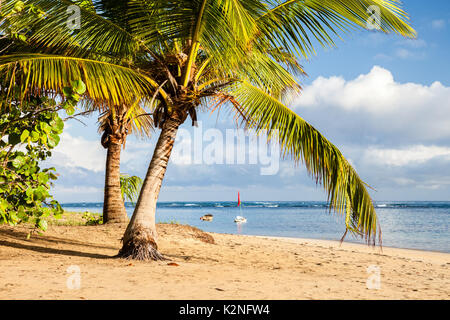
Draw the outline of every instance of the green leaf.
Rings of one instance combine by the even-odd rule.
[[[40,125],[41,130],[48,134],[49,133],[51,132],[51,127],[45,122],[41,122]]]
[[[55,173],[51,172],[48,173],[50,179],[55,180],[57,179],[57,175]]]
[[[23,166],[24,165],[26,160],[21,156],[17,156],[14,160],[13,158],[12,164],[15,168],[19,168]]]
[[[14,11],[16,12],[20,12],[24,9],[25,5],[24,2],[20,1],[17,1],[14,6]]]
[[[25,142],[30,135],[30,133],[26,128],[22,133],[20,137],[20,141],[23,142]]]
[[[6,200],[2,199],[0,199],[0,212],[4,212],[6,210],[8,206],[8,202]]]
[[[38,226],[41,230],[46,231],[48,227],[48,224],[46,220],[39,219],[38,222]]]
[[[41,135],[40,138],[41,143],[45,145],[47,142],[47,136],[45,135]]]
[[[17,215],[18,217],[23,220],[27,220],[28,219],[28,215],[27,215],[23,206],[22,205],[18,207]]]
[[[55,211],[59,215],[62,209],[49,193],[50,184],[49,179],[55,179],[54,168],[40,169],[40,162],[51,156],[48,146],[42,144],[48,141],[52,148],[58,143],[60,138],[58,134],[62,131],[64,124],[56,111],[50,109],[57,105],[54,99],[35,95],[22,101],[21,93],[17,87],[11,87],[11,93],[12,103],[0,113],[0,130],[7,139],[1,141],[0,163],[7,163],[7,166],[0,166],[0,223],[14,225],[34,219],[37,227],[44,231],[47,227],[46,223],[42,218],[52,215]],[[6,152],[5,147],[13,146],[22,142],[28,142],[22,150]],[[4,103],[4,94],[0,93],[0,105]],[[45,205],[52,199],[51,206]],[[43,112],[36,113],[39,109]],[[33,140],[39,143],[31,143]],[[12,182],[7,184],[2,182]]]
[[[77,80],[72,82],[72,87],[74,91],[81,95],[85,93],[86,91],[86,87],[85,83],[81,80]]]
[[[51,208],[46,207],[42,209],[42,213],[41,217],[48,217],[50,216],[52,212]]]
[[[26,196],[30,198],[31,198],[34,192],[33,188],[29,187],[31,188],[27,188],[26,192]]]
[[[39,172],[38,178],[38,182],[41,184],[47,184],[47,183],[49,179],[48,175],[42,172],[40,174]]]
[[[10,211],[9,214],[9,218],[11,223],[12,222],[15,226],[19,220],[19,218],[14,211]]]
[[[75,103],[79,102],[80,98],[81,98],[80,95],[75,93],[76,94],[71,95],[70,98],[71,99],[73,100],[73,104],[77,104]]]
[[[68,106],[70,107],[65,108],[65,110],[67,114],[68,115],[70,116],[74,114],[75,110],[76,109],[72,106]]]
[[[32,131],[31,134],[31,138],[32,142],[36,142],[38,141],[40,136],[39,132],[35,131]]]
[[[60,118],[58,118],[53,121],[52,130],[56,133],[61,133],[64,127],[64,121]]]

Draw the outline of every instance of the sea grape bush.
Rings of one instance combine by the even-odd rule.
[[[55,168],[41,168],[40,163],[51,156],[51,150],[57,146],[60,140],[60,135],[63,131],[64,121],[60,116],[59,111],[64,109],[67,114],[73,114],[75,106],[86,87],[82,81],[74,81],[70,87],[64,89],[65,98],[63,102],[59,104],[53,98],[32,96],[22,100],[18,87],[12,98],[10,93],[0,91],[0,131],[1,135],[0,144],[0,224],[6,224],[15,225],[21,222],[33,222],[38,230],[46,231],[47,227],[47,218],[51,216],[59,218],[63,211],[60,205],[50,193],[52,182],[57,179]]]
[[[59,105],[55,99],[42,96],[24,96],[23,79],[16,78],[9,72],[0,75],[0,205],[0,224],[6,224],[15,225],[21,222],[32,222],[38,230],[47,230],[47,218],[51,216],[58,218],[63,211],[60,205],[50,194],[51,182],[58,178],[54,168],[41,168],[40,164],[51,156],[51,150],[58,145],[65,122],[61,119],[59,111],[64,109],[66,114],[70,116],[74,114],[76,105],[86,90],[84,82],[80,80],[73,81],[70,87],[62,89],[63,99]],[[45,13],[32,3],[26,4],[22,1],[16,1],[9,9],[4,11],[0,10],[0,19],[5,31],[2,38],[6,41],[1,53],[13,46],[27,44],[28,38],[34,32],[30,29],[15,29],[9,20],[32,15],[45,19]],[[16,87],[11,91],[5,89],[11,80],[15,80]]]
[[[13,225],[23,221],[28,221],[32,216],[35,220],[36,227],[42,230],[47,228],[46,218],[53,213],[57,215],[63,212],[60,205],[49,193],[51,182],[57,178],[54,168],[41,168],[38,163],[51,156],[51,150],[58,144],[64,127],[64,123],[52,106],[56,103],[51,99],[36,97],[31,97],[30,101],[24,101],[20,104],[13,104],[7,112],[0,114],[0,128],[2,135],[0,142],[0,216],[0,222]]]

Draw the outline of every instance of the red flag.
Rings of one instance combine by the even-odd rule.
[[[241,204],[239,190],[238,192],[238,202],[237,206],[239,207]]]

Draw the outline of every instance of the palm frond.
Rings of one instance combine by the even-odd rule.
[[[99,115],[98,120],[99,126],[98,131],[103,134],[106,131],[113,131],[112,127],[117,126],[119,131],[124,132],[123,139],[123,145],[125,146],[127,135],[132,134],[142,137],[150,137],[151,133],[154,128],[151,115],[137,101],[130,106],[123,105],[112,107],[111,106]]]
[[[130,105],[139,100],[151,96],[158,86],[156,82],[144,74],[129,68],[105,62],[79,58],[39,54],[17,54],[13,55],[0,56],[0,73],[8,74],[7,79],[18,80],[24,92],[39,93],[60,94],[65,86],[69,86],[73,80],[82,80],[86,85],[86,97],[92,100],[94,104],[101,106],[112,105]]]
[[[266,131],[269,139],[278,139],[284,157],[290,157],[295,161],[304,163],[308,171],[317,183],[322,185],[327,192],[331,210],[346,216],[346,224],[347,230],[357,235],[364,236],[367,242],[374,244],[377,238],[377,228],[379,229],[375,210],[370,196],[365,187],[366,185],[359,177],[354,169],[345,158],[340,151],[317,130],[294,112],[267,92],[245,81],[241,81],[229,87],[227,94],[233,97],[233,105],[239,112],[247,127],[254,129],[258,132]]]
[[[317,41],[323,46],[334,46],[334,37],[339,37],[339,33],[345,32],[354,27],[369,28],[369,22],[373,18],[371,8],[379,8],[379,14],[378,29],[383,32],[392,32],[409,37],[413,37],[417,34],[408,23],[408,15],[401,9],[399,1],[395,0],[285,0],[281,1],[273,0],[268,2],[270,9],[256,20],[261,32],[258,37],[258,41],[269,42],[275,47],[282,46],[290,52],[299,54],[307,58],[316,52],[312,41]]]
[[[142,187],[143,181],[140,177],[136,176],[130,176],[127,174],[121,174],[120,177],[120,184],[121,194],[124,201],[124,202],[128,200],[129,201],[133,203],[135,203],[138,199],[141,187]]]
[[[19,14],[11,14],[16,1],[12,0],[3,1],[1,12],[3,16],[8,16],[9,23],[3,27],[8,27],[13,28],[14,32],[26,34],[31,34],[27,40],[32,45],[46,51],[47,53],[64,52],[67,54],[74,54],[81,56],[94,52],[105,55],[112,56],[119,58],[127,58],[134,55],[140,45],[136,39],[118,25],[109,20],[105,19],[99,15],[87,5],[80,6],[80,28],[73,30],[69,29],[68,24],[71,12],[68,8],[75,3],[68,0],[24,0],[26,6],[33,6],[44,12],[43,16],[32,14],[29,11],[25,10]]]
[[[91,12],[95,12],[95,8],[94,4],[92,0],[72,0],[72,2],[73,2],[82,8],[83,8]]]
[[[176,47],[180,44],[179,50],[184,54],[189,55],[191,60],[197,60],[202,54],[212,58],[212,63],[224,66],[231,71],[245,55],[245,41],[237,36],[240,31],[235,29],[240,24],[233,24],[224,13],[223,1],[185,0],[173,1],[157,0],[131,0],[129,12],[130,26],[134,34],[139,35],[140,39],[149,47],[166,42]],[[196,48],[191,47],[197,42]]]
[[[226,20],[229,20],[230,26],[236,33],[237,38],[242,39],[247,43],[256,32],[257,32],[258,28],[254,17],[259,13],[263,12],[264,7],[261,1],[257,1],[251,0],[247,1],[243,0],[218,0],[218,5],[222,7],[223,14]]]

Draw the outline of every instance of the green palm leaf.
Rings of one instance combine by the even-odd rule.
[[[267,2],[271,9],[255,20],[261,32],[258,36],[258,40],[264,43],[268,41],[275,47],[282,46],[291,52],[300,54],[305,57],[315,53],[313,40],[317,41],[324,46],[334,46],[333,37],[338,37],[339,32],[345,32],[355,26],[367,29],[372,18],[373,11],[367,10],[373,5],[380,11],[379,30],[385,32],[394,32],[404,36],[412,37],[417,34],[408,23],[408,15],[400,8],[400,2],[396,0],[285,0],[281,1],[273,0]]]
[[[80,18],[81,25],[79,29],[72,30],[68,28],[67,24],[70,17],[70,12],[68,8],[75,3],[67,0],[25,0],[24,3],[38,8],[44,12],[44,16],[42,17],[25,11],[20,14],[10,15],[17,1],[12,0],[4,1],[0,12],[5,16],[9,16],[9,25],[0,25],[0,30],[7,26],[12,27],[15,32],[20,33],[27,33],[32,32],[32,34],[27,40],[29,44],[51,53],[59,52],[65,52],[66,55],[71,54],[77,55],[81,57],[94,53],[119,58],[126,58],[134,55],[140,45],[137,39],[136,39],[118,25],[98,15],[87,5],[80,6],[81,17]]]
[[[124,201],[124,202],[128,200],[129,201],[133,203],[135,203],[136,202],[140,192],[141,186],[142,188],[143,181],[140,177],[136,176],[130,176],[127,174],[121,174],[120,177],[120,182],[121,194]]]
[[[302,161],[317,183],[322,184],[328,195],[331,209],[346,216],[346,223],[347,229],[357,235],[364,236],[368,242],[375,243],[377,236],[377,216],[370,196],[365,187],[365,183],[360,179],[356,172],[344,157],[341,152],[318,131],[312,126],[282,103],[263,90],[245,81],[230,86],[228,93],[234,97],[235,105],[248,127],[260,132],[267,130],[269,138],[278,139],[284,156],[292,157],[296,162]]]
[[[131,105],[135,102],[152,95],[157,87],[157,83],[144,74],[132,69],[110,63],[88,59],[42,54],[16,54],[14,55],[0,56],[0,73],[7,74],[9,79],[21,79],[20,83],[25,91],[36,93],[58,94],[75,79],[83,80],[86,85],[86,95],[94,104],[102,106],[109,105]]]
[[[125,148],[126,138],[128,134],[134,134],[140,137],[150,137],[151,133],[154,128],[152,119],[151,114],[147,113],[145,109],[136,101],[133,105],[129,106],[119,107],[110,107],[105,112],[101,113],[98,119],[99,125],[99,132],[102,133],[107,130],[112,128],[110,122],[112,117],[114,122],[114,118],[119,116],[124,123],[122,124],[126,126],[127,134],[124,139],[123,143]]]

